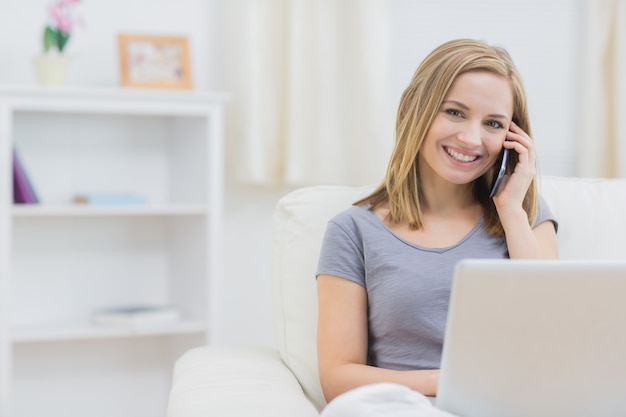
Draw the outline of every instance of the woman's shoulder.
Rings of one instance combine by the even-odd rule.
[[[338,213],[330,219],[330,223],[333,223],[345,230],[360,230],[373,227],[380,223],[375,213],[371,210],[370,205],[366,204],[367,205],[353,205]]]
[[[372,212],[369,207],[369,205],[352,205],[349,207],[344,209],[332,217],[330,221],[341,222],[352,220],[357,220],[365,218],[372,214]]]

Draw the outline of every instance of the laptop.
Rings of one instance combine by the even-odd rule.
[[[598,261],[464,260],[457,265],[452,290],[442,358],[439,388],[435,402],[437,407],[462,417],[626,417],[626,262]]]

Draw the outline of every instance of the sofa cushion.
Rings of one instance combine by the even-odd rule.
[[[321,242],[329,219],[339,212],[349,207],[352,203],[373,190],[373,186],[359,187],[329,186],[319,186],[300,189],[288,194],[279,201],[275,212],[274,243],[275,252],[273,278],[274,314],[277,342],[281,357],[297,378],[306,394],[319,410],[326,404],[321,390],[317,368],[316,338],[317,316],[317,293],[315,275]]]

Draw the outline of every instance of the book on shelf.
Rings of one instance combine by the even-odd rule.
[[[92,316],[92,323],[99,325],[116,325],[133,327],[154,326],[164,325],[174,323],[180,320],[180,312],[174,307],[170,305],[126,305],[101,309],[94,312]]]
[[[31,182],[19,157],[16,149],[13,148],[12,162],[13,168],[13,202],[16,204],[37,204],[39,201]]]
[[[74,198],[74,204],[94,205],[103,206],[128,205],[143,205],[147,203],[147,199],[142,196],[134,194],[124,193],[86,193],[82,194],[77,194]]]

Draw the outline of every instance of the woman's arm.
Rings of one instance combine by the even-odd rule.
[[[515,123],[511,122],[504,146],[518,153],[518,162],[513,173],[504,179],[501,189],[494,198],[494,203],[504,229],[510,258],[515,259],[558,259],[558,249],[555,226],[551,221],[547,221],[533,227],[529,226],[527,214],[522,207],[523,199],[536,173],[535,163],[536,159],[534,143],[530,137],[520,128]]]
[[[528,218],[526,212],[520,207],[521,212],[516,215],[514,210],[503,211],[504,213],[499,215],[505,231],[508,250],[511,259],[558,259],[558,247],[555,228],[554,224],[550,221],[546,221],[532,228],[528,223]]]
[[[439,370],[405,371],[394,371],[367,365],[368,340],[367,293],[361,285],[346,279],[329,275],[319,275],[317,281],[319,310],[318,325],[318,363],[320,379],[324,395],[327,401],[353,388],[374,382],[394,382],[406,385],[426,395],[436,395],[439,374]]]

